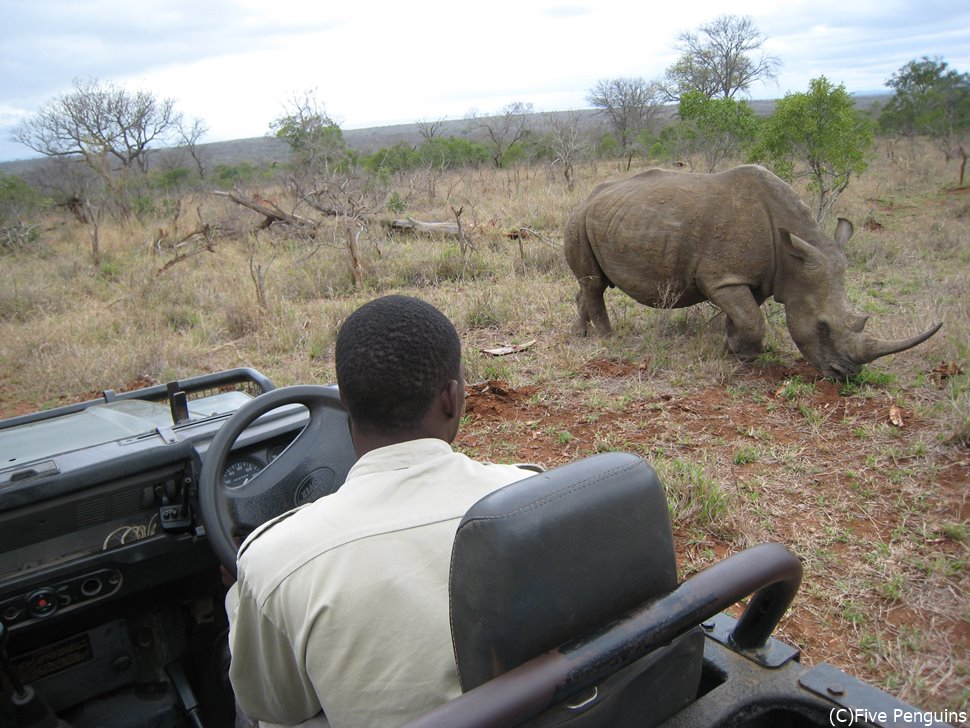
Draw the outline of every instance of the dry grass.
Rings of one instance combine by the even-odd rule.
[[[649,311],[614,290],[606,298],[617,335],[607,340],[571,338],[575,285],[561,254],[561,232],[566,216],[595,183],[626,174],[605,162],[579,169],[576,188],[569,192],[555,171],[544,168],[468,171],[433,180],[419,176],[395,181],[409,215],[422,220],[450,220],[459,206],[475,247],[464,256],[452,241],[390,236],[374,225],[360,238],[365,287],[356,291],[339,229],[316,243],[292,239],[285,232],[245,234],[259,219],[219,197],[196,200],[207,220],[241,232],[157,274],[173,254],[148,245],[163,220],[102,230],[103,261],[92,267],[86,230],[67,218],[50,218],[38,252],[5,257],[0,266],[0,416],[57,404],[146,376],[161,381],[234,366],[255,366],[279,384],[333,381],[332,346],[336,326],[355,306],[381,293],[404,292],[428,299],[451,316],[463,337],[468,381],[503,380],[512,394],[494,414],[470,408],[459,446],[480,457],[558,463],[599,450],[624,449],[642,453],[655,464],[667,483],[685,575],[732,551],[765,540],[783,541],[805,561],[807,579],[781,634],[804,648],[806,661],[830,661],[924,708],[959,710],[970,702],[970,528],[968,513],[970,394],[966,374],[939,378],[934,373],[941,363],[970,367],[970,194],[943,189],[952,174],[933,153],[923,150],[910,157],[877,155],[870,170],[852,185],[835,212],[857,223],[850,249],[849,296],[872,316],[871,329],[884,337],[910,335],[941,319],[945,328],[925,345],[869,366],[870,380],[843,392],[805,367],[787,335],[781,306],[767,306],[771,352],[760,365],[741,366],[724,352],[721,317],[708,305],[680,311]],[[534,340],[536,344],[523,355],[484,357],[480,348]],[[888,422],[891,403],[905,411],[903,428]],[[505,233],[525,226],[533,232],[527,240],[511,240]],[[265,305],[260,304],[252,274],[261,270]]]

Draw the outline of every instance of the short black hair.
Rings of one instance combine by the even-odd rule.
[[[387,432],[416,427],[428,411],[434,398],[450,380],[461,381],[461,343],[453,324],[441,311],[425,301],[407,296],[393,295],[372,300],[360,307],[345,320],[337,334],[335,352],[336,375],[341,396],[357,426],[363,430]]]

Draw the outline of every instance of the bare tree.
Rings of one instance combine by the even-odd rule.
[[[562,165],[563,175],[569,190],[573,190],[573,173],[574,165],[589,149],[589,139],[582,129],[582,113],[577,111],[568,112],[552,112],[544,115],[543,123],[546,130],[545,139],[554,157],[553,164]]]
[[[102,210],[126,219],[132,211],[132,175],[144,175],[149,169],[149,154],[153,145],[171,142],[178,130],[182,119],[171,99],[160,100],[147,91],[130,92],[118,86],[93,79],[85,81],[75,79],[74,90],[45,103],[37,113],[23,120],[13,131],[11,139],[54,160],[66,162],[81,160],[98,181],[85,180],[83,191],[73,186],[69,177],[58,181],[58,189],[69,197],[78,217],[93,226],[94,258],[98,259],[97,228]],[[91,217],[92,210],[98,210],[98,218]]]
[[[659,83],[646,81],[643,77],[606,79],[598,81],[586,98],[592,106],[605,112],[616,135],[622,151],[627,157],[628,169],[632,160],[635,139],[645,129],[650,129],[659,116],[662,108],[662,89]]]
[[[423,139],[428,142],[438,137],[442,130],[444,119],[443,117],[433,121],[421,120],[417,122],[418,131]]]
[[[178,129],[181,119],[172,99],[160,100],[147,91],[130,92],[109,83],[103,84],[93,79],[88,81],[75,80],[73,91],[47,102],[36,114],[24,120],[12,133],[13,140],[51,158],[81,156],[91,168],[107,181],[113,170],[119,167],[124,171],[137,170],[143,173],[148,170],[148,150],[153,143],[165,141]]]
[[[503,108],[498,115],[490,116],[482,116],[473,111],[469,113],[468,117],[474,126],[483,132],[492,155],[492,159],[496,167],[500,168],[507,160],[508,155],[529,133],[529,116],[534,112],[532,103],[512,102]]]
[[[678,100],[687,91],[699,91],[708,98],[732,98],[739,93],[745,93],[756,81],[775,81],[781,64],[780,59],[761,51],[766,39],[755,26],[750,16],[721,15],[712,22],[700,26],[698,33],[684,32],[679,35],[677,49],[682,54],[677,62],[666,70],[664,90],[670,100]]]
[[[178,124],[178,133],[179,143],[190,156],[195,164],[197,173],[200,179],[204,180],[206,171],[204,156],[199,146],[199,140],[208,132],[208,128],[203,120],[195,118],[190,125],[183,123]]]

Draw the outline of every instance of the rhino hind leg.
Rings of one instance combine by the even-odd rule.
[[[732,286],[720,289],[709,296],[709,300],[721,309],[726,318],[725,324],[726,342],[729,349],[742,361],[750,361],[756,359],[762,352],[766,325],[758,302],[749,288],[745,286]]]
[[[587,333],[587,324],[591,323],[594,331],[597,335],[604,336],[611,334],[612,330],[605,304],[604,295],[607,286],[602,276],[589,276],[580,280],[580,289],[576,297],[578,317],[573,327],[573,334],[584,337]]]
[[[595,333],[601,336],[610,334],[612,330],[603,297],[604,292],[610,283],[594,254],[586,229],[583,215],[575,215],[567,222],[564,238],[564,249],[566,260],[579,285],[579,290],[576,299],[578,317],[572,328],[573,334],[579,336],[587,336],[588,324],[592,324]]]
[[[587,333],[587,326],[591,320],[586,306],[584,292],[581,290],[577,292],[575,300],[578,314],[578,317],[572,328],[572,333],[576,336],[585,337]]]

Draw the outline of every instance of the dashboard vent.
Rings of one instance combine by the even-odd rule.
[[[137,513],[141,510],[142,487],[132,487],[113,493],[104,494],[86,499],[77,503],[75,511],[77,522],[77,528],[81,529],[100,524]]]

